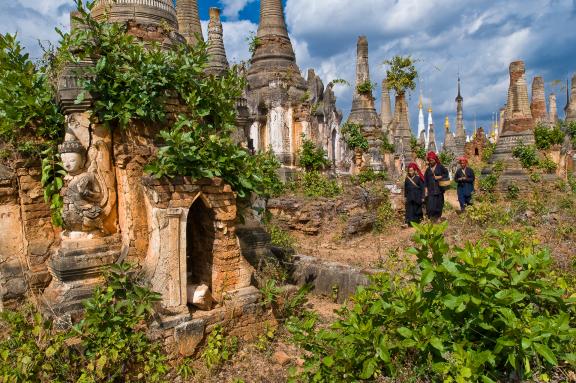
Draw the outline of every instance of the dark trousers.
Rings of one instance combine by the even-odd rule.
[[[406,212],[405,213],[405,223],[409,225],[411,222],[415,222],[420,223],[423,217],[423,211],[421,202],[417,202],[407,201],[405,208]]]
[[[433,195],[429,195],[427,201],[427,215],[430,219],[435,220],[441,218],[443,212],[444,202],[444,193]]]
[[[471,193],[467,193],[463,188],[458,188],[457,190],[458,200],[460,205],[460,209],[463,211],[465,207],[471,205],[472,195]]]

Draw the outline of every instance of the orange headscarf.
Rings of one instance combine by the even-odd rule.
[[[428,161],[429,160],[431,159],[433,160],[438,164],[440,164],[441,163],[439,158],[435,152],[431,151],[429,152],[428,152],[426,157]]]
[[[458,157],[457,160],[460,162],[464,162],[467,167],[468,163],[468,159],[464,156],[460,156],[462,157]]]

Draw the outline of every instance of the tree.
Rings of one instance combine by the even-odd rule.
[[[386,83],[389,89],[394,89],[397,95],[403,95],[407,89],[414,90],[415,88],[415,80],[418,76],[418,73],[415,67],[415,61],[409,56],[400,56],[396,55],[390,60],[385,60],[384,64],[389,66],[387,73]]]

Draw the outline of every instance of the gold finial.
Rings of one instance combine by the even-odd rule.
[[[445,118],[445,127],[446,129],[450,129],[450,125],[449,118],[447,115]]]
[[[433,110],[432,109],[431,103],[428,108],[428,113],[432,113]]]

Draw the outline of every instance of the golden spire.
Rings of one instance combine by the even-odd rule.
[[[447,115],[445,118],[445,128],[449,130],[450,129],[450,125],[449,118]]]
[[[419,110],[423,109],[422,93],[421,95],[420,93],[418,106]]]
[[[432,107],[430,103],[429,105],[428,109],[428,113],[432,113],[433,109],[432,111]]]

